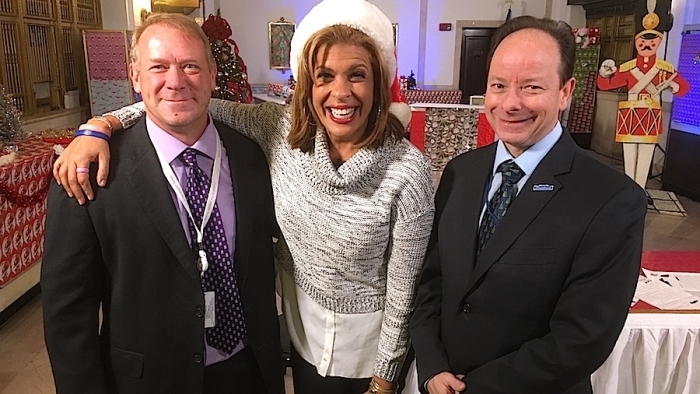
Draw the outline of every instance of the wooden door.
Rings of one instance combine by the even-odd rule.
[[[462,92],[462,98],[461,102],[465,104],[469,104],[469,97],[473,95],[483,95],[486,90],[487,68],[486,62],[490,46],[491,38],[495,30],[494,28],[464,28],[462,32],[462,39],[459,88]]]

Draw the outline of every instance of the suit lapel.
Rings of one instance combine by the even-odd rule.
[[[246,170],[248,158],[248,153],[236,145],[234,132],[220,123],[215,124],[227,153],[233,188],[236,223],[235,251],[233,255],[235,271],[239,288],[243,287],[247,278],[252,233],[254,226],[252,213],[256,211],[256,202],[251,191],[255,189],[254,181],[251,176],[246,176]]]
[[[169,191],[169,186],[165,177],[162,172],[160,164],[147,132],[144,118],[136,125],[124,133],[132,133],[132,144],[122,147],[130,152],[131,163],[125,172],[135,195],[149,218],[182,267],[192,279],[200,283],[200,274],[196,267],[194,256],[189,246],[176,209]]]
[[[509,208],[506,214],[477,259],[475,268],[470,276],[467,286],[467,292],[471,290],[496,261],[511,247],[516,240],[537,216],[547,204],[564,186],[557,179],[557,175],[570,172],[576,145],[565,130],[561,137],[539,164]],[[554,189],[550,191],[533,191],[533,185],[553,185]]]
[[[455,228],[464,229],[464,232],[458,232],[463,238],[454,240],[448,248],[455,248],[456,256],[463,256],[464,262],[464,269],[459,271],[465,276],[459,283],[467,283],[474,268],[474,257],[476,253],[478,234],[478,226],[482,203],[485,197],[487,185],[491,176],[496,144],[483,148],[482,157],[475,160],[475,165],[457,171],[463,171],[465,175],[470,173],[477,174],[477,177],[463,176],[458,180],[460,196],[456,201],[467,203],[459,207],[454,213],[457,218],[457,224]],[[476,179],[476,183],[470,183],[471,179]]]

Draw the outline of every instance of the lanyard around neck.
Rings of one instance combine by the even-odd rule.
[[[196,241],[200,251],[200,256],[203,252],[202,245],[204,230],[211,216],[216,200],[218,190],[221,167],[222,145],[218,136],[216,136],[216,150],[213,167],[211,182],[204,211],[201,226],[198,226],[193,216],[183,189],[169,162],[166,161],[162,153],[154,143],[154,146],[163,172],[169,184],[175,193],[178,199],[185,209],[191,221],[196,232]],[[207,270],[205,265],[202,270]]]

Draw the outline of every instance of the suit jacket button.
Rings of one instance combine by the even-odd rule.
[[[194,359],[195,363],[199,364],[202,363],[203,360],[202,355],[197,353],[197,354],[194,355]]]
[[[202,318],[204,315],[204,311],[202,306],[196,306],[195,310],[195,314],[197,318]]]
[[[470,304],[465,302],[463,305],[462,310],[465,314],[470,314],[471,312],[471,306]]]

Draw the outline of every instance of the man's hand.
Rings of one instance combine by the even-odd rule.
[[[464,392],[467,387],[465,383],[460,380],[465,375],[458,375],[456,376],[449,372],[443,372],[436,375],[429,379],[427,385],[428,392],[431,394],[454,394]]]
[[[608,59],[602,62],[599,72],[600,75],[605,78],[609,78],[613,75],[614,75],[617,70],[617,68],[615,64],[615,61],[611,59]]]

